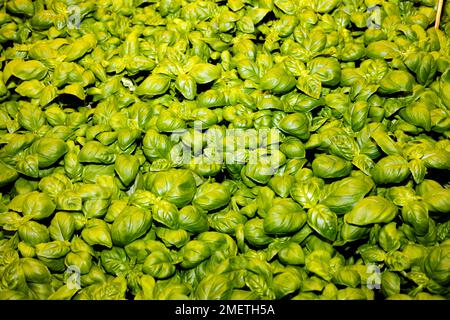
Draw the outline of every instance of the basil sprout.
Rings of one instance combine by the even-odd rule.
[[[136,89],[136,95],[144,95],[153,96],[160,95],[164,93],[168,90],[170,83],[170,79],[167,75],[159,74],[152,74],[146,78]]]
[[[258,246],[263,246],[272,242],[272,238],[266,234],[264,226],[265,220],[257,218],[255,218],[246,222],[244,229],[244,237],[250,244]]]
[[[113,243],[119,246],[123,246],[135,240],[145,234],[151,226],[152,218],[152,214],[146,210],[133,206],[129,206],[124,208],[120,215],[116,218],[111,226],[111,238]]]
[[[340,213],[344,213],[348,211],[360,200],[362,200],[365,195],[370,192],[374,185],[370,179],[361,177],[349,177],[339,180],[330,184],[328,189],[326,189],[326,194],[320,202],[321,204],[325,205],[334,211]]]
[[[49,242],[50,238],[49,231],[45,226],[37,222],[33,221],[27,221],[18,228],[18,233],[21,240],[30,245],[35,246],[40,243],[45,243]]]
[[[188,203],[193,199],[196,190],[195,189],[196,184],[193,176],[191,172],[187,170],[184,171],[170,170],[155,173],[147,176],[146,183],[148,190],[158,196],[161,196],[168,201],[174,203],[178,207],[182,207]]]
[[[70,213],[64,212],[57,212],[53,218],[48,229],[50,236],[53,240],[69,241],[72,237],[75,231],[75,219]]]
[[[83,229],[81,235],[83,239],[90,245],[96,245],[94,244],[102,245],[108,247],[112,247],[112,242],[109,227],[105,221],[98,219],[93,218],[93,219],[88,220]]]
[[[303,265],[305,262],[305,257],[304,252],[302,248],[299,244],[291,242],[280,250],[278,253],[278,256],[281,262],[290,265]]]
[[[170,256],[166,253],[162,251],[157,251],[151,253],[145,260],[143,266],[143,272],[152,276],[156,278],[166,278],[172,275],[175,271],[175,266],[171,262]]]
[[[449,262],[449,258],[450,248],[448,245],[440,245],[432,249],[425,258],[423,267],[426,274],[437,282],[442,285],[448,285],[450,277],[450,274],[447,267]]]
[[[386,271],[382,273],[381,278],[381,287],[385,296],[390,297],[399,294],[401,290],[401,282],[400,278],[396,273],[388,271]]]
[[[182,268],[192,268],[196,266],[203,261],[210,257],[212,253],[211,252],[207,244],[201,241],[196,240],[192,240],[187,243],[180,251],[183,257],[183,260],[181,264]]]
[[[352,167],[351,162],[344,160],[337,156],[331,155],[318,155],[312,163],[312,168],[315,175],[322,178],[335,178],[344,177],[350,174]]]
[[[376,163],[372,171],[372,176],[376,184],[398,183],[403,181],[410,174],[409,170],[408,165],[405,159],[399,156],[387,156]]]
[[[299,230],[305,223],[307,218],[306,214],[298,204],[293,201],[289,199],[276,199],[273,204],[273,205],[264,218],[264,230],[269,234],[280,234],[291,233]]]
[[[52,215],[56,207],[52,200],[44,193],[34,191],[27,194],[26,198],[24,199],[22,207],[22,211],[24,215],[28,215],[36,220],[40,220],[48,217]]]
[[[229,188],[223,184],[215,183],[210,183],[208,184],[204,184],[199,187],[192,201],[192,203],[202,209],[207,210],[212,210],[220,208],[227,204],[230,200],[231,196]]]
[[[338,223],[337,215],[325,206],[321,205],[318,205],[308,210],[307,215],[307,219],[309,226],[322,236],[332,241],[334,241],[337,235]]]
[[[345,215],[345,221],[348,223],[361,226],[374,223],[385,223],[389,222],[393,220],[397,214],[397,209],[391,202],[386,199],[379,196],[370,196],[357,202],[351,211]]]

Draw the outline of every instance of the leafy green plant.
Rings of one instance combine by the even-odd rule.
[[[331,0],[127,1],[85,1],[7,0],[0,13],[0,299],[141,299],[316,299],[320,300],[391,299],[450,299],[450,180],[450,83],[449,2],[444,9],[440,30],[433,27],[437,0],[391,1]]]

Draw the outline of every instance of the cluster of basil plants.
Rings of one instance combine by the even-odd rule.
[[[445,5],[440,29],[433,27],[438,0],[215,0],[5,0],[0,13],[1,70],[0,79],[0,299],[448,299],[450,295],[450,182],[450,74],[449,5]]]

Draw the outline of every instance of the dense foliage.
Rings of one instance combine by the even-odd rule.
[[[440,29],[434,28],[437,0],[198,0],[3,0],[0,15],[1,72],[0,80],[0,299],[450,299],[450,115],[450,74],[449,5],[444,8]]]

